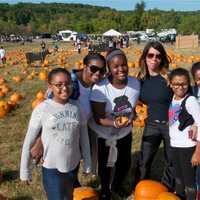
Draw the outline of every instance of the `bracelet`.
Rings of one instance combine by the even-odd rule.
[[[119,128],[117,125],[115,120],[114,119],[113,124],[115,128]]]

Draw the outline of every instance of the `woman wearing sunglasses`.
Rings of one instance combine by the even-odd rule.
[[[106,61],[104,57],[102,55],[98,54],[89,54],[85,56],[83,60],[84,68],[79,70],[72,70],[71,74],[73,91],[71,97],[70,95],[70,99],[78,100],[80,104],[81,111],[82,111],[87,122],[91,116],[90,98],[90,94],[92,85],[96,83],[103,78],[106,72]],[[43,147],[41,142],[41,138],[38,138],[34,146],[32,147],[31,152],[32,157],[37,160],[37,163],[39,161],[43,153]],[[91,148],[92,154],[94,150],[95,152],[95,145],[92,144],[95,142],[95,136],[94,134],[90,134],[91,130],[89,128],[88,132],[90,137]],[[76,187],[80,186],[80,184],[77,179],[74,186]],[[50,93],[49,91],[48,98],[53,98],[51,91]],[[95,172],[95,166],[96,162],[94,162],[94,166],[92,169],[94,174]],[[58,84],[57,87],[61,87]]]
[[[152,163],[156,153],[158,151],[161,141],[165,142],[164,143],[164,150],[166,165],[162,179],[162,183],[166,185],[172,191],[174,186],[173,172],[173,168],[171,165],[171,154],[169,134],[168,121],[168,110],[170,103],[172,99],[172,92],[168,84],[166,76],[168,71],[169,63],[169,59],[164,48],[161,43],[157,42],[149,42],[145,47],[139,61],[141,69],[139,76],[141,80],[141,89],[140,98],[148,107],[148,118],[147,118],[143,134],[141,149],[139,160],[137,168],[136,176],[138,180],[150,178],[150,172]]]
[[[135,78],[128,76],[128,72],[127,59],[123,51],[116,49],[111,49],[106,58],[109,71],[109,76],[93,86],[91,94],[91,102],[94,119],[91,120],[89,124],[92,129],[98,134],[98,169],[101,185],[101,200],[111,200],[111,190],[119,194],[122,184],[122,182],[126,176],[129,170],[131,162],[131,152],[132,130],[133,110],[138,99],[140,88],[140,82]]]

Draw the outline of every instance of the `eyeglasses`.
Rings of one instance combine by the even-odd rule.
[[[175,87],[173,88],[178,89],[180,87],[184,88],[184,89],[188,88],[188,84],[186,83],[172,83],[172,87]]]
[[[157,60],[161,60],[162,58],[161,54],[148,53],[147,56],[148,59],[151,59],[155,57]]]
[[[106,72],[106,67],[101,67],[101,68],[95,65],[91,65],[90,67],[89,65],[89,68],[92,73],[96,73],[98,70],[100,73],[101,74],[105,74]]]
[[[63,89],[65,87],[69,89],[72,89],[73,85],[68,83],[69,82],[64,82],[66,83],[51,83],[51,85],[53,85],[59,89]]]

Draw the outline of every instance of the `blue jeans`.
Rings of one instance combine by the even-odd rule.
[[[78,169],[78,167],[71,171],[66,173],[62,173],[60,172],[56,169],[48,169],[43,167],[42,170],[43,185],[46,193],[47,195],[48,200],[72,200],[73,198],[73,186],[74,182],[77,177]]]

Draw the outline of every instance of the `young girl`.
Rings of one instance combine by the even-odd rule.
[[[191,72],[195,83],[193,87],[192,88],[193,94],[197,99],[200,105],[200,62],[197,62],[192,65],[192,67]],[[197,196],[196,200],[200,200],[200,166],[197,166],[196,172],[196,176],[197,192]],[[199,155],[200,157],[200,152]]]
[[[188,71],[182,68],[177,68],[171,72],[170,77],[170,85],[174,93],[173,99],[170,106],[169,111],[169,124],[170,142],[172,149],[172,160],[175,171],[176,186],[175,190],[177,194],[181,199],[194,200],[196,195],[195,174],[195,167],[192,166],[200,163],[200,159],[197,157],[198,153],[200,137],[200,107],[195,97],[190,95],[190,79]],[[189,133],[190,128],[194,122],[198,128],[197,138],[197,142],[190,138]]]
[[[122,50],[113,48],[108,53],[106,58],[109,71],[109,76],[93,86],[91,94],[91,103],[94,119],[91,120],[89,124],[90,128],[96,132],[98,136],[98,169],[101,185],[101,200],[111,200],[111,191],[117,193],[121,196],[126,196],[125,192],[122,187],[122,183],[126,177],[131,165],[131,153],[132,131],[133,110],[134,110],[139,95],[140,87],[139,81],[135,78],[128,76],[127,58]]]
[[[35,108],[32,114],[22,150],[20,173],[20,177],[22,181],[31,181],[31,172],[29,164],[30,162],[30,150],[36,139],[41,129],[42,129],[41,138],[44,149],[43,158],[44,161],[42,171],[43,182],[44,188],[47,194],[48,200],[72,200],[73,188],[73,184],[77,174],[78,165],[81,158],[82,157],[84,161],[84,171],[89,173],[91,164],[90,157],[90,152],[87,128],[86,124],[81,116],[79,108],[77,104],[71,100],[68,99],[72,92],[72,85],[69,71],[62,68],[56,68],[49,73],[48,80],[48,84],[53,93],[53,98],[44,101]]]

